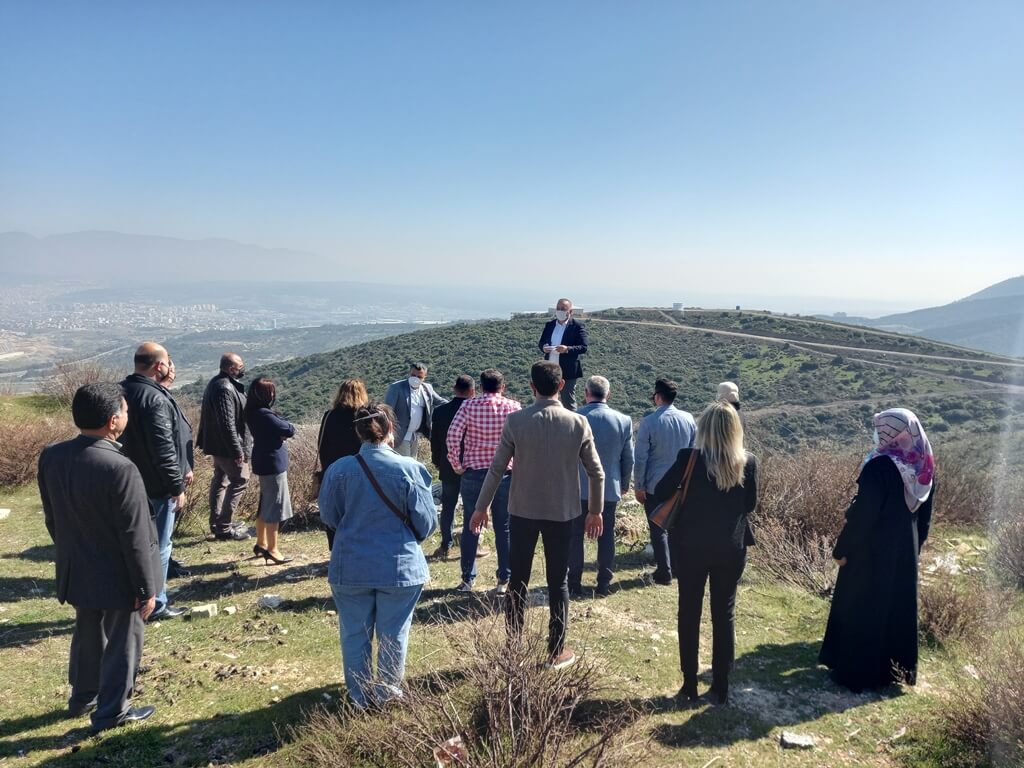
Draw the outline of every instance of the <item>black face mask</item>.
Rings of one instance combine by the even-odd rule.
[[[235,376],[236,379],[241,380],[245,378],[246,372],[244,368],[243,369],[238,371],[238,372]]]
[[[740,410],[741,406],[742,405],[738,402],[730,404],[738,411]]]

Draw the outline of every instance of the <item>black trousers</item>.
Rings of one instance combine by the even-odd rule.
[[[97,707],[91,716],[95,728],[105,728],[118,724],[130,708],[128,701],[134,687],[143,648],[144,624],[138,611],[103,609],[76,607],[76,622],[70,649],[69,679],[72,689],[69,706],[73,710],[95,702]]]
[[[668,532],[650,520],[650,514],[661,504],[648,494],[644,507],[650,534],[650,540],[655,560],[656,568],[652,576],[655,582],[665,585],[670,584],[673,576],[672,559],[670,555],[670,550]]]
[[[710,580],[710,604],[712,623],[712,688],[724,698],[728,692],[728,680],[735,654],[735,609],[737,586],[745,567],[746,553],[744,549],[716,558],[684,554],[673,548],[673,567],[678,583],[678,629],[683,687],[689,691],[696,691],[701,617],[706,583]]]
[[[554,657],[563,651],[568,627],[569,596],[567,578],[572,526],[572,520],[561,522],[531,519],[512,515],[509,520],[510,554],[510,587],[506,610],[506,618],[510,634],[514,637],[521,636],[528,596],[527,589],[538,537],[542,539],[548,588],[549,608],[548,652]]]

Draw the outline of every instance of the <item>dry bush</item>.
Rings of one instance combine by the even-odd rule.
[[[542,668],[545,644],[537,632],[527,631],[521,643],[508,643],[500,615],[445,625],[451,633],[456,626],[464,633],[451,638],[451,647],[458,647],[465,666],[451,673],[439,672],[429,675],[425,683],[408,686],[402,699],[391,702],[379,713],[360,713],[347,706],[338,713],[318,712],[301,729],[303,763],[321,768],[359,765],[416,767],[434,764],[433,751],[454,737],[461,738],[462,759],[449,764],[482,768],[525,768],[529,766],[612,766],[635,762],[638,744],[626,744],[626,730],[639,714],[634,707],[618,704],[603,708],[598,720],[587,715],[585,705],[599,694],[599,671],[593,662],[584,658],[556,673]]]
[[[994,530],[991,554],[992,566],[994,575],[1001,582],[1024,590],[1024,519],[1018,511],[1017,517],[1009,518],[997,524]]]
[[[845,512],[854,493],[860,458],[850,453],[809,450],[805,452],[767,456],[759,468],[759,506],[751,521],[757,545],[751,551],[752,560],[760,572],[773,579],[825,596],[831,593],[836,575],[831,553],[833,543],[843,526]]]
[[[981,453],[966,447],[941,451],[936,454],[936,478],[937,488],[933,512],[935,519],[947,523],[967,524],[984,523],[990,519],[994,503],[995,477],[991,467],[982,463],[981,457],[989,457],[987,452]]]
[[[315,500],[310,499],[314,471],[319,468],[317,447],[318,425],[297,426],[295,437],[288,441],[290,463],[288,474],[289,487],[292,505],[295,516],[292,521],[291,526],[315,525],[319,523],[319,510]]]
[[[0,433],[4,434],[0,442],[0,486],[17,485],[33,482],[36,478],[38,461],[41,452],[47,445],[69,439],[78,433],[68,417],[48,416],[41,416],[15,423],[11,421],[0,422]]]
[[[927,642],[943,645],[951,642],[976,640],[982,635],[986,614],[985,592],[981,585],[958,583],[951,574],[941,571],[922,582],[919,593],[919,634]]]
[[[118,382],[124,379],[123,374],[95,362],[59,362],[54,367],[53,373],[43,382],[43,391],[55,398],[60,405],[65,408],[70,408],[75,393],[82,385],[99,382]]]
[[[937,742],[943,746],[943,764],[951,767],[988,765],[998,768],[1009,768],[1024,765],[1024,627],[1017,627],[1004,633],[992,642],[973,674],[966,677],[956,693],[945,702],[941,711]]]

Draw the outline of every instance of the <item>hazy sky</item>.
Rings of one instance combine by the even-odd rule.
[[[1024,2],[797,2],[433,2],[66,2],[7,0],[0,5],[0,228],[44,235],[93,228],[184,237],[219,237],[316,252],[337,262],[337,278],[425,283],[449,281],[552,286],[553,294],[672,288],[682,301],[703,294],[836,296],[909,307],[944,302],[1024,271]]]

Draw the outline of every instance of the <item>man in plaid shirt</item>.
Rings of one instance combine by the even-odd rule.
[[[461,474],[461,489],[464,519],[460,547],[462,582],[457,589],[463,592],[472,592],[476,574],[476,555],[479,536],[471,530],[469,523],[489,468],[500,441],[506,416],[522,408],[520,403],[504,396],[505,387],[503,374],[495,369],[487,369],[480,374],[481,394],[465,402],[455,416],[448,431],[447,442],[448,458],[455,472]],[[508,500],[512,468],[511,461],[492,502],[492,517],[498,561],[497,572],[497,594],[506,595],[510,578]]]

